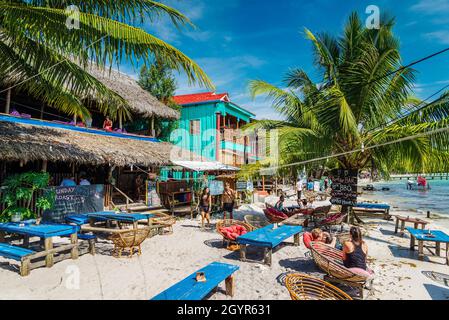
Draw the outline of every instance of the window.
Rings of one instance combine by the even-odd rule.
[[[199,135],[200,133],[200,120],[190,120],[190,134],[193,135]]]

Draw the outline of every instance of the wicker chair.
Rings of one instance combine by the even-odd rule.
[[[359,274],[354,273],[343,265],[343,252],[335,248],[320,242],[311,242],[311,251],[313,259],[317,266],[327,274],[324,278],[324,280],[335,283],[340,283],[357,289],[358,291],[359,297],[363,299],[363,289],[368,283],[371,284],[371,280],[369,278]]]
[[[333,226],[340,226],[340,232],[344,231],[343,230],[343,223],[345,220],[347,216],[347,214],[341,214],[341,213],[336,216],[335,219],[328,221],[324,221],[327,219],[319,220],[321,221],[316,221],[316,226],[323,227],[329,229],[331,232]]]
[[[176,222],[176,220],[173,216],[163,213],[153,213],[153,217],[150,219],[150,223],[158,228],[158,234],[163,235],[172,234],[173,232],[173,226]],[[164,229],[166,229],[165,233]]]
[[[285,282],[287,288],[290,294],[292,300],[353,300],[350,296],[338,288],[329,283],[322,280],[318,278],[313,277],[303,274],[287,274]]]
[[[253,215],[246,215],[244,216],[244,220],[252,229],[253,230],[258,229],[266,226],[270,224],[270,223],[267,218],[261,216]]]
[[[340,243],[342,245],[346,242],[351,240],[351,236],[350,236],[349,232],[341,232],[334,234],[339,244]]]
[[[268,209],[264,209],[263,211],[266,217],[270,223],[278,223],[283,221],[287,218],[284,218],[274,215],[271,213],[270,213]]]
[[[237,243],[235,241],[235,240],[229,238],[224,234],[222,233],[221,229],[225,227],[228,227],[234,225],[240,225],[244,227],[247,231],[248,232],[252,231],[252,227],[248,224],[245,222],[237,220],[230,219],[226,219],[224,220],[219,220],[216,224],[216,230],[223,238],[223,246],[225,246],[227,242],[228,245]]]
[[[114,243],[113,255],[121,259],[123,251],[129,251],[128,257],[131,258],[136,250],[138,255],[141,255],[141,243],[150,235],[151,228],[145,227],[146,228],[129,229],[121,231],[123,232],[116,233],[110,236],[110,240]]]

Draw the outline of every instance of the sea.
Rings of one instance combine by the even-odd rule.
[[[435,180],[429,179],[428,182],[430,186],[430,190],[407,190],[406,184],[407,180],[382,181],[371,183],[375,188],[380,189],[385,187],[390,189],[387,191],[363,191],[362,197],[370,200],[374,200],[387,203],[402,210],[408,210],[423,213],[427,213],[428,210],[433,214],[439,215],[442,218],[449,218],[449,180],[440,180],[439,178],[435,178]],[[366,186],[366,183],[361,184]]]

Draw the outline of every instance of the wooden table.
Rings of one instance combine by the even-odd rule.
[[[415,229],[407,227],[407,231],[411,234],[410,250],[415,251],[416,241],[418,242],[418,256],[419,260],[424,260],[424,242],[435,242],[435,255],[440,256],[441,247],[441,243],[446,243],[446,264],[449,265],[449,235],[441,231],[437,230],[431,230],[430,229],[430,233],[434,237],[428,237],[429,230]]]
[[[401,234],[403,237],[405,229],[405,225],[408,221],[408,223],[413,223],[414,225],[414,229],[421,229],[425,229],[425,226],[429,223],[426,221],[422,220],[418,218],[413,218],[397,215],[396,218],[395,230],[395,234],[398,233],[399,226],[399,222],[401,223],[400,228]]]
[[[98,212],[85,214],[89,219],[91,227],[94,227],[96,221],[117,221],[120,228],[122,223],[132,223],[135,230],[138,226],[139,221],[146,221],[148,226],[152,225],[151,224],[151,219],[155,215],[148,213],[150,214],[136,213],[116,213],[112,211],[106,211],[102,212]]]
[[[301,226],[304,226],[304,223],[308,220],[310,216],[306,216],[302,214],[295,214],[293,215],[287,219],[281,222],[280,225]]]
[[[42,224],[37,225],[33,223],[26,223],[22,226],[18,223],[9,222],[11,223],[0,223],[0,240],[4,240],[5,233],[9,233],[22,235],[24,238],[24,246],[29,246],[29,241],[30,237],[36,237],[40,238],[44,245],[44,251],[38,252],[30,256],[29,255],[30,260],[45,257],[45,262],[39,261],[34,263],[30,263],[30,270],[44,265],[49,268],[53,266],[54,262],[60,261],[66,258],[66,255],[63,255],[62,252],[70,250],[70,257],[73,259],[77,259],[79,255],[78,247],[77,230],[77,226],[58,224]],[[59,236],[70,236],[70,244],[58,246],[57,248],[53,248],[53,238]],[[54,254],[60,254],[56,260]]]
[[[250,260],[246,258],[246,251],[247,245],[250,245],[264,248],[264,256],[263,263],[271,265],[272,259],[272,253],[273,249],[292,236],[294,237],[294,246],[300,246],[300,235],[302,234],[303,228],[299,226],[281,225],[276,227],[272,224],[237,237],[236,241],[240,246],[240,261],[246,261],[259,262],[261,261]]]

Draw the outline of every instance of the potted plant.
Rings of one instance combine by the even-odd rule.
[[[5,205],[5,209],[0,214],[0,222],[6,222],[10,221],[17,222],[23,220],[36,218],[36,212],[33,211],[31,206],[33,198],[38,191],[48,187],[50,177],[48,173],[36,172],[25,172],[27,173],[17,174],[6,178],[2,186],[0,202]],[[36,208],[44,210],[50,209],[54,206],[55,195],[54,191],[46,191],[37,196],[35,203]]]

